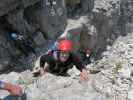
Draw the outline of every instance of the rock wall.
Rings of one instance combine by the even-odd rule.
[[[32,39],[36,46],[44,45],[46,41],[45,42],[45,38],[48,39],[54,39],[58,37],[64,30],[66,25],[66,12],[65,5],[63,0],[61,2],[57,1],[53,1],[53,2],[46,0],[26,0],[18,1],[14,0],[10,1],[4,0],[5,1],[1,1],[1,5],[0,8],[1,8],[0,12],[0,16],[1,32],[6,39],[6,43],[9,44],[11,46],[6,46],[7,50],[3,49],[1,50],[5,50],[9,55],[14,55],[12,56],[16,57],[19,55],[24,55],[19,53],[21,53],[21,52],[17,50],[17,49],[7,35],[11,32],[18,32],[24,35],[25,38]],[[39,37],[40,37],[42,41],[40,42],[39,43],[37,39]],[[10,56],[8,56],[9,60],[13,58]],[[4,55],[3,54],[2,59],[4,59]],[[54,14],[51,13],[53,13],[52,10],[54,10]],[[5,43],[2,39],[2,43]],[[3,61],[1,63],[3,66]],[[10,4],[11,6],[8,5]],[[6,57],[6,52],[5,55]],[[1,48],[3,48],[2,46]],[[54,5],[51,5],[52,4]],[[38,33],[40,34],[37,34]],[[6,62],[6,59],[5,60]]]
[[[32,4],[32,0],[23,1],[23,3],[19,1],[23,6],[16,8],[18,4],[13,8],[7,9],[3,13],[1,9],[0,28],[0,72],[5,69],[14,66],[12,59],[18,61],[15,59],[17,51],[10,41],[6,38],[5,33],[7,33],[11,30],[16,30],[22,33],[26,36],[30,36],[34,40],[37,45],[41,45],[39,49],[44,50],[47,44],[49,45],[48,39],[56,39],[62,32],[65,28],[69,30],[69,32],[74,33],[75,38],[80,35],[79,42],[80,40],[80,47],[84,49],[91,48],[93,52],[93,56],[96,58],[102,57],[102,59],[96,61],[87,66],[87,71],[90,72],[88,82],[79,82],[79,71],[73,68],[69,73],[71,77],[66,77],[56,76],[49,74],[42,77],[32,77],[31,71],[27,71],[20,73],[13,72],[6,74],[0,75],[0,79],[15,84],[19,84],[24,90],[27,96],[24,100],[40,100],[44,99],[51,100],[89,100],[133,100],[133,89],[132,91],[133,83],[133,54],[132,50],[133,46],[133,17],[133,4],[132,0],[85,0],[84,2],[80,0],[66,0],[66,6],[63,0],[60,2],[56,0],[53,2],[47,2],[47,0],[39,1],[35,4]],[[0,90],[0,99],[10,100],[21,99],[21,97],[15,97],[10,95],[4,91]],[[3,0],[1,5],[5,3],[6,6],[2,7],[2,9],[6,9],[3,7],[7,7],[8,1]],[[30,58],[23,58],[25,63],[29,62]],[[67,16],[72,19],[66,20]],[[72,16],[67,15],[70,12]],[[23,5],[25,1],[26,5]],[[76,11],[78,13],[72,13]],[[131,32],[132,34],[126,34]],[[106,52],[102,52],[106,49]],[[67,21],[67,26],[65,25]],[[44,53],[38,50],[39,52]],[[83,13],[81,12],[83,9]]]
[[[130,27],[132,20],[133,11],[132,10],[132,0],[126,0],[128,1],[120,0],[84,0],[86,1],[79,0],[73,1],[75,0],[60,0],[62,1],[54,0],[24,0],[20,1],[12,0],[10,1],[4,0],[1,1],[0,10],[0,21],[1,27],[2,33],[6,33],[2,36],[6,37],[6,34],[11,31],[14,30],[21,33],[26,37],[31,38],[35,44],[36,49],[40,45],[44,45],[51,40],[55,39],[62,34],[67,27],[69,23],[68,18],[72,18],[72,20],[74,19],[75,21],[73,25],[76,26],[76,21],[78,24],[78,17],[80,20],[80,16],[83,15],[87,16],[88,18],[87,20],[83,20],[81,19],[85,17],[81,17],[80,24],[81,25],[79,30],[80,36],[81,34],[80,42],[82,42],[81,47],[82,48],[91,48],[93,52],[95,58],[99,58],[101,54],[106,48],[107,44],[112,44],[115,39],[120,35],[126,35],[127,28],[126,28],[128,23],[128,27]],[[12,47],[8,46],[8,50],[10,50],[9,54],[15,56],[19,53],[9,40],[7,39],[6,43],[10,44],[11,46]],[[41,42],[37,42],[39,37],[41,38]],[[81,23],[85,24],[86,29],[85,29]],[[9,4],[13,4],[10,8]],[[73,16],[68,16],[71,15]],[[87,22],[82,22],[85,21]],[[71,29],[74,30],[76,29]]]
[[[133,46],[133,42],[132,37],[133,39],[133,34],[130,34],[124,37],[119,37],[112,46],[108,47],[107,51],[103,53],[103,58],[87,66],[87,71],[90,72],[89,75],[89,81],[79,81],[80,72],[74,67],[74,68],[68,71],[69,75],[71,75],[67,77],[57,76],[47,73],[43,76],[39,77],[32,77],[32,75],[30,71],[25,71],[21,73],[12,72],[8,74],[4,74],[0,76],[0,79],[2,79],[7,82],[12,82],[10,83],[18,84],[23,88],[27,98],[23,100],[36,100],[36,99],[40,100],[45,99],[50,100],[52,99],[57,100],[61,99],[62,100],[110,100],[133,100],[133,96],[132,83],[133,78],[132,74],[133,72],[132,68],[133,64],[133,54],[132,56],[133,51],[132,50]],[[19,100],[21,97],[18,97],[11,96],[7,93],[6,92],[1,90],[0,93],[0,97],[1,99],[10,100]],[[24,96],[22,97],[22,98],[26,97]],[[11,78],[14,77],[14,79]]]
[[[65,4],[63,3],[65,3],[64,0],[59,1],[57,0],[53,0],[53,2],[48,2],[48,0],[43,0],[42,5],[43,6],[42,9],[40,17],[40,26],[42,31],[48,34],[47,35],[47,36],[52,39],[56,38],[64,31],[66,24],[67,19],[66,12]]]
[[[9,12],[19,8],[25,9],[24,8],[30,5],[32,5],[41,0],[20,0],[22,1],[13,0],[7,1],[9,0],[3,0],[1,1],[0,10],[0,16],[2,16],[8,13]]]
[[[130,15],[132,15],[132,13],[131,9],[133,6],[131,2],[131,0],[126,1],[122,0],[105,0],[99,1],[101,0],[95,0],[94,5],[94,7],[92,13],[92,24],[96,27],[97,33],[97,37],[96,41],[97,41],[94,49],[94,53],[96,58],[99,58],[101,53],[105,50],[106,50],[106,46],[113,43],[114,40],[119,36],[123,36],[127,35],[127,30],[126,26],[129,21],[129,19],[132,19]],[[131,10],[126,10],[129,9]]]

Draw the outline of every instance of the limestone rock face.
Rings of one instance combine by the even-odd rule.
[[[79,48],[80,47],[78,43],[79,40],[81,44],[81,48],[86,49],[86,48],[90,48],[94,53],[94,57],[96,58],[100,57],[100,54],[105,50],[106,46],[108,43],[112,43],[119,35],[123,35],[132,24],[126,20],[124,19],[132,19],[132,8],[132,2],[131,0],[127,0],[126,2],[122,0],[101,0],[103,1],[95,0],[83,0],[85,1],[79,0],[60,0],[62,1],[54,0],[25,0],[19,1],[13,0],[9,1],[7,0],[3,0],[1,1],[0,10],[0,23],[1,27],[5,32],[5,37],[8,32],[15,31],[22,33],[27,39],[31,39],[34,41],[31,41],[37,45],[45,45],[47,41],[47,39],[52,39],[56,40],[66,29],[69,29],[69,32],[76,32],[80,33],[81,37],[77,39],[78,36],[75,36],[74,41],[76,40],[75,44],[75,48]],[[10,46],[13,46],[8,48],[10,50],[11,54],[15,55],[19,54],[15,47],[12,45]],[[69,19],[69,12],[71,12],[73,16],[73,18],[67,20],[68,17]],[[35,39],[33,32],[34,33],[38,33],[39,32]],[[80,15],[84,15],[89,18],[86,18],[83,16],[80,17]],[[42,37],[39,42],[38,41],[38,37]],[[7,43],[11,44],[11,40]],[[85,24],[86,29],[85,27],[81,24]],[[127,8],[124,6],[128,5],[128,7]],[[128,12],[128,14],[126,13],[124,12]],[[8,5],[10,4],[11,6]]]
[[[19,1],[13,0],[9,1],[7,0],[3,0],[1,1],[0,10],[0,23],[1,27],[0,29],[2,30],[1,34],[3,34],[3,37],[6,38],[6,43],[11,46],[6,46],[7,50],[3,49],[2,45],[1,48],[1,52],[3,56],[5,56],[5,58],[7,62],[3,62],[3,60],[1,60],[1,64],[5,64],[4,66],[8,64],[10,61],[6,58],[9,58],[10,60],[10,56],[14,56],[18,59],[17,57],[22,56],[21,51],[17,50],[17,48],[14,44],[10,37],[8,37],[8,33],[13,32],[18,32],[22,34],[23,34],[26,39],[32,40],[32,44],[34,44],[34,47],[44,46],[46,43],[45,39],[55,39],[64,31],[66,24],[66,17],[67,19],[65,4],[64,0],[61,0],[61,2],[57,0],[52,2],[53,5],[51,7],[51,2],[50,2],[47,0],[25,0]],[[2,50],[6,52],[7,53],[2,53]],[[9,54],[8,57],[6,57],[7,54]],[[3,40],[0,41],[4,42]],[[53,12],[54,9],[54,14]]]
[[[64,2],[65,4],[64,0],[59,1],[57,0],[53,0],[55,1],[51,2],[47,0],[43,0],[42,5],[42,9],[40,17],[41,17],[40,20],[40,26],[42,31],[47,34],[48,37],[53,39],[58,37],[64,30],[66,25],[66,18],[67,18],[65,5]]]
[[[40,100],[44,99],[51,100],[51,99],[58,100],[58,99],[65,100],[75,100],[73,99],[80,100],[127,100],[127,98],[131,99],[132,100],[132,78],[133,80],[132,73],[132,63],[130,60],[133,58],[131,54],[132,54],[133,34],[129,34],[128,36],[124,37],[119,37],[112,46],[108,47],[107,51],[106,51],[102,53],[103,57],[102,59],[98,60],[95,62],[88,65],[87,66],[87,71],[90,72],[89,77],[89,81],[80,81],[79,78],[80,72],[74,67],[68,72],[70,76],[66,77],[58,76],[56,76],[50,73],[46,73],[44,76],[38,77],[33,77],[31,73],[32,72],[28,70],[20,73],[12,72],[8,74],[6,74],[0,75],[0,79],[5,81],[10,82],[13,84],[19,84],[23,89],[25,94],[27,94],[20,97],[16,97],[10,96],[8,92],[2,91],[0,93],[0,97],[9,100],[19,100],[20,98],[23,100],[22,98],[26,98],[26,100],[36,100],[36,99]],[[14,77],[13,79],[11,78]]]
[[[12,66],[12,57],[9,49],[6,48],[10,47],[8,48],[12,47],[7,43],[5,37],[4,39],[3,35],[0,35],[0,73],[4,70],[6,70]]]
[[[89,48],[92,50],[94,58],[102,57],[87,66],[87,72],[91,74],[89,74],[89,81],[80,81],[79,79],[80,73],[75,67],[67,73],[71,76],[67,77],[58,76],[48,73],[41,77],[33,77],[30,70],[26,70],[23,72],[18,73],[16,72],[11,72],[7,74],[1,74],[0,79],[13,84],[17,84],[21,86],[25,95],[18,97],[11,96],[7,91],[0,90],[0,99],[9,100],[74,100],[133,100],[133,47],[133,35],[132,31],[133,27],[132,22],[133,5],[132,0],[65,0],[19,0],[21,1],[13,0],[1,0],[0,3],[0,68],[0,74],[4,70],[12,67],[12,62],[17,60],[25,63],[18,65],[20,68],[24,64],[27,69],[29,64],[31,68],[34,61],[34,56],[36,60],[36,57],[31,54],[27,57],[20,57],[21,59],[16,58],[17,51],[14,45],[12,45],[11,41],[6,38],[6,34],[14,30],[23,34],[27,39],[31,38],[37,47],[36,50],[39,56],[45,53],[56,39],[61,36],[64,31],[66,31],[73,34],[74,37],[70,37],[74,42],[76,50],[80,48],[84,49]],[[39,61],[35,64],[38,65]],[[107,50],[104,52],[102,51]]]
[[[0,16],[4,16],[3,15],[8,13],[8,12],[13,10],[17,8],[18,7],[19,7],[22,8],[20,7],[24,8],[30,5],[34,4],[39,1],[41,0],[25,0],[21,1],[13,0],[7,1],[9,0],[3,0],[1,1],[0,10]]]

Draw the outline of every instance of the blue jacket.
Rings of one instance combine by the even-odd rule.
[[[3,89],[4,87],[4,82],[0,80],[0,89]]]

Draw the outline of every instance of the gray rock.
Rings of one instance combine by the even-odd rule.
[[[82,34],[79,35],[83,35],[82,31],[86,32],[84,37],[86,37],[85,44],[84,48],[87,47],[94,49],[95,57],[99,57],[99,53],[100,55],[106,47],[108,42],[116,40],[115,36],[122,35],[119,33],[124,32],[125,28],[130,26],[129,24],[126,26],[125,18],[128,18],[129,15],[125,14],[121,14],[120,10],[130,11],[126,9],[129,7],[124,7],[130,0],[120,2],[120,0],[94,0],[87,0],[83,1],[79,0],[75,1],[72,0],[66,1],[71,3],[70,6],[76,7],[76,5],[81,3],[83,12],[87,12],[87,10],[91,10],[94,5],[93,13],[94,15],[92,19],[87,16],[83,16],[78,19],[74,20],[69,18],[67,27],[66,28],[67,17],[66,12],[67,10],[65,5],[64,0],[59,1],[55,0],[51,5],[50,2],[45,2],[48,0],[43,0],[42,5],[40,5],[38,1],[32,2],[32,0],[23,0],[23,2],[18,1],[18,2],[14,1],[7,2],[9,1],[1,1],[0,12],[0,16],[6,14],[6,19],[12,26],[16,30],[23,33],[27,36],[27,33],[31,33],[38,29],[43,33],[38,36],[34,38],[35,42],[39,45],[41,45],[46,41],[41,37],[56,39],[65,29],[72,33],[76,31]],[[45,100],[43,99],[52,100],[112,100],[125,100],[128,98],[132,100],[132,82],[129,80],[132,80],[132,76],[131,73],[133,60],[132,62],[133,54],[132,49],[133,39],[133,35],[129,34],[128,36],[124,37],[119,37],[114,43],[107,51],[103,53],[102,59],[98,60],[87,67],[88,72],[95,71],[99,72],[89,76],[89,82],[84,82],[79,81],[79,72],[73,68],[70,72],[71,77],[67,77],[55,76],[50,74],[46,74],[46,75],[42,77],[34,78],[33,77],[30,71],[26,71],[18,74],[14,72],[7,74],[0,75],[0,79],[6,81],[10,82],[13,84],[19,84],[27,95],[27,100]],[[0,48],[0,56],[2,55],[0,61],[1,67],[8,65],[11,61],[10,60],[10,53],[5,51],[12,47],[5,48]],[[10,97],[8,93],[4,91],[0,91],[0,97],[7,99],[7,97]],[[0,43],[6,43],[5,40],[0,39],[1,41]],[[12,8],[8,7],[10,3],[13,3]],[[82,25],[85,24],[87,32],[82,30],[86,29]],[[24,62],[29,62],[29,60],[25,58]],[[118,22],[121,18],[123,21]],[[28,6],[32,4],[32,8]],[[19,6],[19,10],[15,8]],[[78,14],[75,18],[79,18]],[[37,5],[33,3],[38,2]],[[1,45],[0,46],[1,47],[7,44]],[[28,12],[30,14],[24,14]],[[31,16],[35,15],[34,18]],[[14,97],[13,100],[17,98]],[[79,41],[76,41],[77,44]],[[83,38],[80,40],[84,40]],[[32,13],[31,15],[30,10]],[[124,15],[124,17],[121,16]]]
[[[67,19],[66,14],[66,10],[64,6],[64,2],[65,1],[61,0],[61,2],[60,2],[57,0],[54,1],[52,6],[49,4],[51,3],[46,0],[43,0],[43,6],[42,11],[40,17],[40,27],[42,31],[42,32],[46,33],[48,37],[54,39],[58,37],[64,30],[66,25],[66,17]]]
[[[0,42],[0,72],[2,72],[10,68],[11,68],[12,64],[12,58],[8,50],[7,49],[7,48],[4,43],[4,40],[2,44]]]
[[[36,32],[34,38],[33,38],[36,44],[39,46],[43,45],[46,41],[44,38],[43,34],[40,32]]]
[[[129,100],[133,100],[133,90],[130,90],[128,93],[128,98]]]

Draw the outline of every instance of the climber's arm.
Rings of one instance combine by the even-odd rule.
[[[13,84],[1,81],[0,82],[0,89],[6,90],[12,95],[21,95],[22,94],[22,90],[21,87],[20,87],[17,85],[13,85]]]

